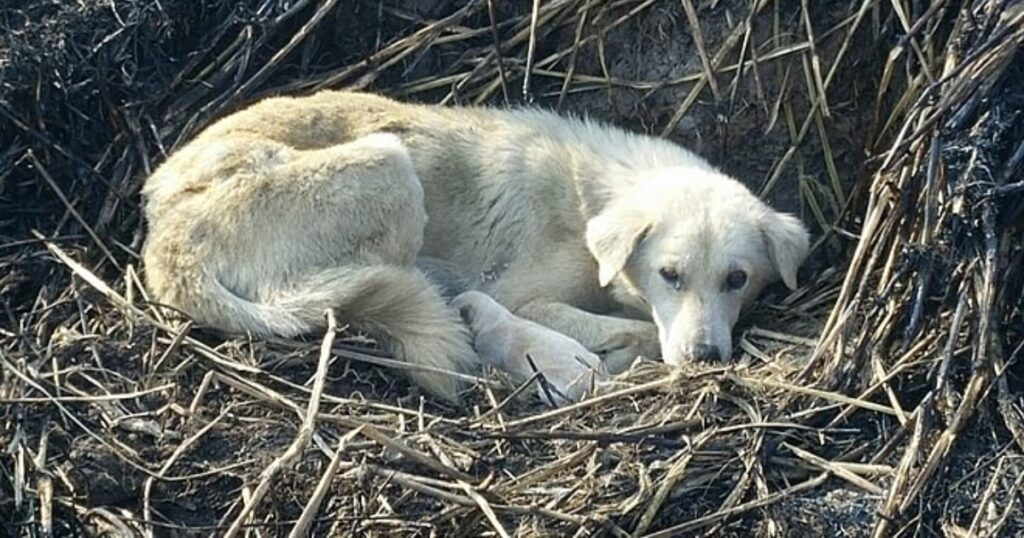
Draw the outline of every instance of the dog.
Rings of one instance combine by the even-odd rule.
[[[628,132],[608,125],[531,108],[513,110],[409,104],[366,93],[325,90],[305,97],[271,97],[220,119],[174,153],[148,177],[142,190],[148,236],[141,252],[151,299],[179,308],[198,323],[224,331],[289,337],[323,328],[327,308],[351,326],[379,335],[397,357],[410,363],[412,380],[438,397],[457,403],[461,384],[441,371],[465,371],[480,363],[466,325],[415,263],[421,255],[446,261],[455,266],[471,288],[488,294],[512,313],[574,339],[616,371],[642,356],[676,364],[689,360],[719,361],[731,357],[731,332],[740,311],[766,284],[778,280],[795,289],[798,268],[808,251],[809,233],[795,216],[774,211],[743,186],[691,152],[667,140]]]

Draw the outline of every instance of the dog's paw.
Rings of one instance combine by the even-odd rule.
[[[597,349],[591,350],[601,357],[608,372],[613,375],[624,372],[639,358],[650,360],[660,357],[660,348],[656,326],[652,323],[637,322],[638,326],[609,335]]]

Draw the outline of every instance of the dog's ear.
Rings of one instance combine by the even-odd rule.
[[[639,211],[634,211],[624,207],[608,209],[587,222],[586,233],[586,246],[599,265],[599,285],[606,287],[623,268],[634,250],[651,228],[650,220]]]
[[[808,254],[809,246],[809,233],[801,222],[794,216],[770,210],[761,223],[761,229],[766,245],[770,261],[787,287],[795,290],[797,286],[797,269]]]

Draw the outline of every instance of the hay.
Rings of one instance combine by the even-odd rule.
[[[694,535],[698,534],[1015,535],[1024,529],[1019,503],[1024,474],[1024,420],[1018,363],[1024,350],[1024,121],[1022,106],[1024,11],[1020,3],[995,0],[916,2],[852,0],[823,7],[808,1],[555,0],[508,5],[503,2],[203,2],[8,2],[0,13],[0,473],[0,536],[110,532],[115,535],[292,534]],[[476,378],[469,411],[441,408],[387,370],[405,367],[376,352],[369,341],[343,331],[310,342],[227,340],[192,327],[146,299],[137,270],[141,231],[137,191],[148,170],[209,121],[261,96],[329,87],[372,89],[409,99],[448,103],[511,103],[527,101],[593,115],[682,141],[716,160],[778,204],[801,212],[819,237],[802,289],[785,295],[774,289],[739,329],[741,365],[670,372],[658,364],[639,364],[594,399],[554,412],[513,397],[496,377]]]

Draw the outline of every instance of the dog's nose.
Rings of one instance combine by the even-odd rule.
[[[698,344],[694,346],[693,354],[695,359],[703,361],[721,361],[721,352],[719,347],[714,345]]]

